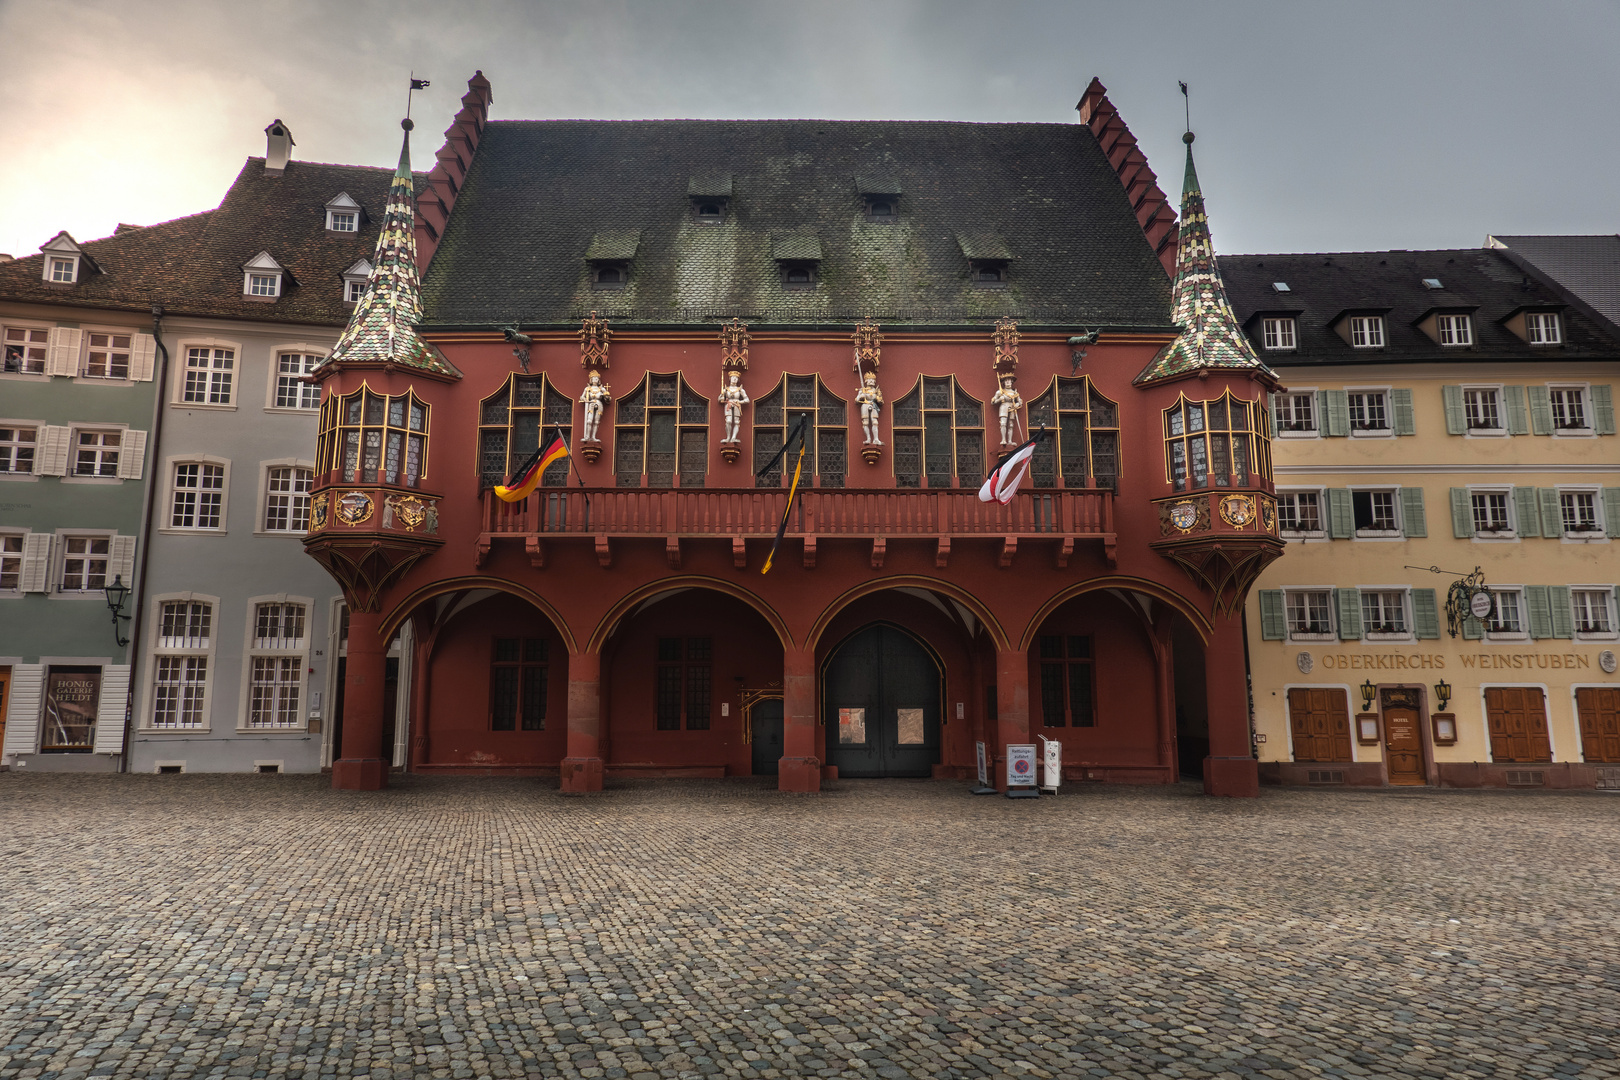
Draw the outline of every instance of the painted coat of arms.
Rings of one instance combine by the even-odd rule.
[[[1229,495],[1220,500],[1220,515],[1231,526],[1241,529],[1255,522],[1255,507],[1253,498],[1246,495]]]
[[[374,510],[373,499],[363,492],[349,492],[336,499],[336,516],[342,523],[352,526],[362,524],[371,518]]]
[[[1276,505],[1274,501],[1269,499],[1262,499],[1260,504],[1263,527],[1268,533],[1275,533],[1277,528]]]
[[[413,495],[406,496],[390,496],[385,500],[388,513],[384,517],[395,516],[403,527],[413,531],[422,525],[426,518],[427,505],[419,498]],[[385,520],[385,525],[391,524]]]
[[[328,495],[323,492],[313,496],[310,505],[310,518],[309,531],[314,532],[325,528],[328,522]]]
[[[1169,511],[1169,517],[1172,524],[1183,533],[1191,531],[1197,523],[1199,517],[1197,504],[1191,501],[1184,501],[1173,505]]]

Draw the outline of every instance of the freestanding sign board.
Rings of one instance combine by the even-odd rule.
[[[1033,744],[1007,744],[1007,793],[1009,797],[1038,797],[1037,784],[1037,747]]]
[[[1043,737],[1043,778],[1041,786],[1042,790],[1056,793],[1061,781],[1062,764],[1061,759],[1062,746],[1060,741]]]
[[[972,794],[995,794],[996,790],[990,783],[989,773],[990,769],[989,757],[986,744],[982,741],[975,742],[978,786],[972,790]]]

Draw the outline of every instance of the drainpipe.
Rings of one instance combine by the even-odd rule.
[[[146,585],[150,560],[149,553],[155,502],[161,479],[156,473],[161,445],[161,432],[166,411],[164,407],[170,356],[161,336],[162,304],[154,303],[151,308],[154,341],[163,358],[157,376],[153,419],[149,439],[153,461],[153,475],[148,478],[142,514],[138,552],[139,567],[133,593],[136,605],[132,618],[130,636],[131,689],[124,719],[123,746],[119,772],[128,772],[133,730],[133,706],[138,685],[134,677],[138,660],[145,605]]]

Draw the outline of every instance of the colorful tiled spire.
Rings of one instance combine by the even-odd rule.
[[[458,378],[460,373],[433,347],[418,336],[414,327],[422,316],[415,243],[414,188],[409,155],[409,134],[414,124],[408,119],[401,122],[405,132],[401,155],[392,182],[371,272],[350,320],[324,366],[392,364]]]
[[[1176,276],[1172,296],[1172,321],[1183,328],[1179,337],[1162,351],[1134,380],[1137,385],[1203,370],[1256,370],[1270,373],[1239,326],[1226,295],[1212,245],[1204,203],[1194,165],[1191,147],[1194,137],[1190,131],[1183,136],[1187,151],[1181,210]]]

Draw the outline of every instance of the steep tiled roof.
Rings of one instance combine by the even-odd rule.
[[[1203,370],[1242,370],[1268,372],[1240,328],[1228,299],[1214,252],[1205,207],[1192,156],[1192,134],[1184,135],[1187,146],[1172,313],[1173,321],[1184,329],[1174,342],[1163,349],[1135,380],[1138,384],[1186,375]]]
[[[572,325],[593,308],[617,324],[698,322],[737,316],[763,323],[848,323],[870,315],[886,323],[981,323],[1012,314],[1025,323],[1168,329],[1169,285],[1112,166],[1084,125],[797,121],[499,121],[488,124],[422,288],[427,326]],[[594,290],[585,257],[594,237],[613,229],[640,229],[640,242],[624,289]],[[823,250],[815,289],[786,290],[773,256],[773,237],[814,234]],[[995,234],[1015,258],[1006,288],[975,288],[957,235]],[[868,221],[860,186],[900,189],[897,221]],[[692,214],[692,194],[716,194],[730,183],[724,223],[700,222]]]
[[[1526,265],[1564,289],[1620,331],[1620,234],[1586,235],[1491,236],[1488,246],[1505,248],[1509,258],[1521,266]]]
[[[372,262],[372,269],[350,320],[320,370],[356,365],[398,365],[458,378],[461,374],[432,346],[424,342],[414,330],[421,313],[415,238],[414,190],[409,155],[409,134],[413,123],[407,119],[399,162],[392,181]]]
[[[1620,343],[1577,309],[1563,311],[1565,343],[1561,347],[1532,349],[1501,323],[1523,306],[1561,307],[1565,303],[1556,291],[1535,281],[1497,251],[1486,249],[1224,256],[1218,260],[1234,307],[1252,341],[1260,342],[1260,317],[1268,312],[1296,317],[1298,346],[1296,353],[1261,352],[1277,365],[1432,362],[1477,363],[1494,360],[1521,360],[1530,355],[1556,362],[1574,359],[1614,359],[1620,356]],[[1472,311],[1474,346],[1466,348],[1441,347],[1415,325],[1430,311],[1449,308]],[[1358,310],[1384,313],[1386,346],[1379,350],[1353,349],[1332,327],[1341,315]],[[1439,280],[1442,289],[1425,287],[1424,278]],[[1287,283],[1288,292],[1275,291],[1274,282]]]
[[[371,253],[392,176],[387,169],[292,161],[282,174],[266,173],[263,159],[249,157],[218,209],[145,228],[122,226],[113,236],[80,245],[101,269],[70,287],[51,286],[41,280],[42,254],[0,265],[0,297],[11,300],[145,311],[155,300],[171,315],[209,315],[275,322],[344,325],[352,308],[343,302],[342,271]],[[274,302],[255,301],[242,295],[243,265],[265,250],[288,271],[294,283]],[[356,234],[326,231],[325,203],[344,190],[363,207],[370,220]]]

